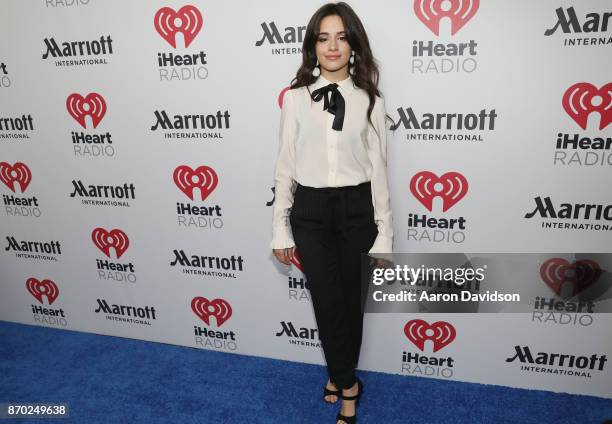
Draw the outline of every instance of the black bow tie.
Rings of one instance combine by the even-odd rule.
[[[345,102],[343,96],[338,90],[338,83],[331,83],[327,85],[311,92],[311,98],[316,102],[317,102],[324,98],[324,105],[323,109],[334,115],[335,115],[332,127],[335,130],[340,131],[342,130],[345,111]],[[327,95],[330,93],[331,91],[331,95]]]

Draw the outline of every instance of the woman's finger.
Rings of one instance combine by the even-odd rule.
[[[294,257],[294,253],[295,245],[294,247],[281,249],[273,249],[273,252],[278,261],[286,265],[290,265]]]
[[[281,252],[282,256],[282,263],[286,265],[287,265],[287,260],[288,262],[287,255],[287,249],[285,248],[283,248]]]
[[[290,262],[294,260],[294,256],[295,252],[294,253],[295,247],[292,247],[288,249],[289,256],[289,260]]]

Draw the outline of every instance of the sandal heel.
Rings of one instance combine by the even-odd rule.
[[[356,400],[355,405],[356,409],[359,404],[360,399],[363,392],[363,384],[361,380],[357,377],[358,390],[358,394],[351,396],[346,396],[342,394],[340,397],[344,400]],[[338,412],[336,419],[336,421],[340,420],[345,422],[347,424],[356,424],[357,420],[356,414],[352,416],[345,416]]]

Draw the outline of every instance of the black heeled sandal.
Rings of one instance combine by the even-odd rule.
[[[359,401],[363,391],[363,384],[361,380],[357,377],[358,390],[358,394],[353,396],[347,396],[341,395],[340,397],[345,400],[356,400],[355,410],[359,404]],[[336,418],[336,421],[340,420],[345,422],[347,424],[356,424],[357,419],[356,414],[352,416],[345,416],[339,411]]]
[[[332,395],[337,397],[338,399],[341,395],[341,389],[333,390],[327,389],[327,383],[324,387],[324,393],[323,398],[326,403],[331,404],[335,404],[338,400],[337,398],[336,401],[329,401],[324,398],[328,396]]]

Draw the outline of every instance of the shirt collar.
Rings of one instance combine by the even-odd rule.
[[[356,87],[352,78],[349,73],[349,75],[346,79],[337,82],[340,92],[344,94],[348,94],[356,88]],[[311,86],[311,92],[317,89],[333,83],[322,76],[324,75],[320,75]]]

